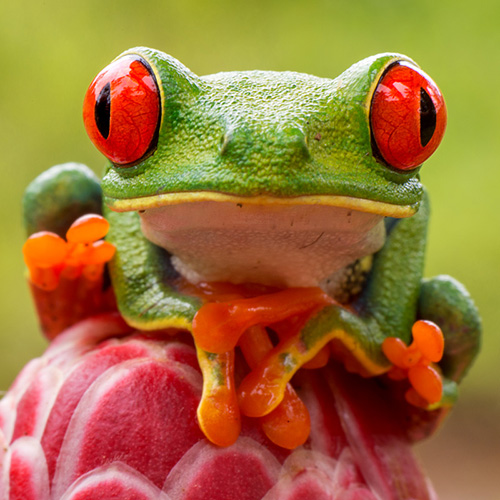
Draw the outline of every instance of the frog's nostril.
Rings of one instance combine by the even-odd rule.
[[[237,127],[227,131],[220,137],[219,146],[220,155],[233,157],[240,162],[248,162],[256,157],[297,156],[309,156],[307,138],[303,132],[297,128],[282,129],[267,131],[255,130],[248,127]]]
[[[219,146],[220,154],[223,155],[224,155],[229,144],[230,140],[230,133],[226,133],[222,135],[220,139]]]
[[[287,142],[289,146],[294,148],[297,150],[305,151],[308,155],[308,141],[307,137],[302,130],[297,128],[293,128],[285,132],[287,135]]]

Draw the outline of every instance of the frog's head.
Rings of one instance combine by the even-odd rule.
[[[89,136],[110,162],[102,184],[106,203],[115,211],[140,211],[145,235],[177,256],[179,268],[192,278],[267,281],[280,284],[310,284],[384,245],[383,216],[408,217],[417,212],[423,190],[419,180],[419,167],[436,149],[444,132],[446,117],[444,102],[436,84],[409,59],[397,54],[383,54],[362,60],[333,80],[290,72],[234,72],[198,77],[170,56],[147,48],[135,48],[122,54],[96,77],[85,97],[84,118]],[[301,269],[311,260],[318,269],[298,271],[314,279],[286,278],[287,270],[268,280],[260,276],[274,274],[280,260],[288,261],[283,267]],[[234,278],[237,266],[255,269]],[[264,258],[268,253],[276,254],[269,262]],[[221,263],[228,272],[220,273]]]

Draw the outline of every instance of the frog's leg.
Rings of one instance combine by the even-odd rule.
[[[228,446],[234,443],[238,437],[241,429],[240,411],[235,386],[234,373],[235,354],[233,348],[220,354],[209,353],[197,347],[198,359],[203,376],[203,392],[197,412],[199,425],[205,435],[211,442],[220,446]],[[271,441],[281,447],[289,449],[294,449],[306,441],[310,432],[310,419],[308,411],[290,383],[286,387],[283,399],[276,409],[260,419],[262,430]],[[254,326],[246,330],[239,342],[239,346],[248,364],[253,368],[271,350],[273,346],[265,328],[258,326]]]
[[[456,401],[458,391],[457,386],[475,357],[479,349],[481,330],[481,322],[477,309],[468,293],[462,285],[448,276],[438,276],[433,278],[422,280],[417,312],[418,321],[414,324],[413,330],[420,324],[430,324],[438,325],[442,331],[444,353],[438,364],[429,364],[426,372],[431,373],[429,366],[441,374],[442,396],[438,404],[426,406],[415,392],[414,387],[408,389],[409,367],[423,364],[418,360],[411,358],[416,355],[424,357],[429,354],[412,348],[418,339],[414,334],[412,345],[406,346],[399,338],[387,338],[382,347],[390,359],[394,359],[395,365],[387,375],[394,381],[387,386],[395,396],[394,401],[399,409],[408,437],[413,441],[422,440],[433,433]],[[401,378],[398,374],[398,365],[403,367]],[[425,391],[430,389],[429,383]]]
[[[198,421],[201,429],[205,435],[211,442],[220,446],[229,446],[237,440],[241,429],[240,413],[236,393],[234,378],[234,350],[219,354],[209,353],[197,347],[197,356],[203,376],[203,393],[197,411]]]
[[[291,384],[287,384],[282,401],[273,411],[262,417],[260,423],[265,434],[272,442],[284,448],[293,449],[303,444],[308,438],[310,431],[310,417],[307,409],[302,401],[298,396]],[[239,346],[245,358],[251,369],[258,365],[272,349],[273,345],[265,328],[258,324],[246,330],[239,341]]]
[[[341,354],[348,369],[372,376],[387,372],[391,365],[380,348],[387,337],[398,337],[406,343],[410,341],[412,325],[415,321],[424,262],[425,240],[428,215],[428,202],[425,196],[419,211],[413,218],[389,221],[387,241],[383,249],[375,255],[372,269],[365,287],[359,298],[347,308],[339,305],[327,306],[314,316],[298,334],[282,340],[260,364],[244,379],[239,388],[240,406],[242,412],[253,416],[264,415],[272,411],[281,400],[287,383],[299,368],[316,356],[327,343],[334,341],[336,354]]]
[[[263,295],[245,297],[244,287],[232,286],[213,286],[208,289],[211,300],[200,309],[193,321],[193,334],[203,375],[204,387],[202,398],[198,410],[198,418],[200,425],[208,439],[218,445],[228,445],[235,441],[239,433],[239,410],[233,378],[234,347],[238,344],[250,368],[255,367],[272,350],[273,345],[265,328],[259,325],[281,318],[310,311],[311,307],[321,307],[332,301],[321,289],[289,289]],[[262,429],[271,441],[285,448],[292,449],[304,443],[309,435],[310,419],[306,408],[290,385],[286,385],[283,399],[276,408],[261,419]],[[216,352],[207,353],[202,347]]]
[[[65,328],[85,317],[114,308],[114,301],[110,289],[104,290],[104,264],[113,256],[114,248],[109,244],[100,240],[106,233],[109,224],[98,214],[101,210],[101,189],[97,177],[84,165],[72,163],[54,166],[39,176],[28,186],[23,199],[24,219],[29,238],[22,249],[29,272],[29,282],[43,331],[47,337],[52,338]],[[67,241],[62,238],[66,233]]]
[[[458,383],[462,379],[480,349],[481,329],[481,320],[477,309],[467,290],[458,282],[449,276],[441,275],[422,281],[417,313],[419,318],[424,318],[432,321],[440,326],[443,332],[445,340],[444,354],[440,366],[444,376],[449,379]]]

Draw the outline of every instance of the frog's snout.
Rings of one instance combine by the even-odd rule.
[[[281,129],[269,130],[265,127],[255,128],[242,125],[228,128],[221,138],[220,143],[220,155],[229,161],[235,161],[241,164],[248,164],[267,163],[274,158],[279,158],[283,161],[290,163],[307,160],[309,156],[307,136],[299,127],[290,127]]]

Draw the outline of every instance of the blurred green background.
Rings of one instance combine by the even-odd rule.
[[[336,0],[252,0],[183,1],[19,0],[1,3],[0,12],[0,137],[2,148],[0,163],[3,192],[0,198],[1,227],[0,296],[1,348],[0,389],[5,390],[21,367],[44,348],[23,276],[24,268],[20,251],[25,237],[21,226],[20,201],[24,187],[33,177],[51,165],[72,160],[86,163],[99,172],[104,162],[85,135],[81,117],[82,96],[93,77],[120,52],[135,45],[148,45],[172,54],[198,74],[247,69],[293,70],[333,78],[355,61],[381,51],[399,51],[412,57],[435,79],[446,97],[449,115],[448,131],[440,148],[423,169],[422,177],[430,192],[433,205],[426,274],[450,273],[468,286],[484,317],[484,340],[482,353],[462,388],[461,401],[437,437],[417,449],[442,499],[500,499],[497,486],[500,467],[500,378],[496,372],[500,350],[500,337],[496,331],[500,320],[499,294],[500,214],[497,206],[500,183],[499,141],[500,35],[500,4],[495,0],[476,2],[449,0]]]

